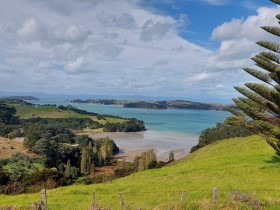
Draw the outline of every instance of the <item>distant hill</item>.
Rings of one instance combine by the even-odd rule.
[[[235,107],[232,105],[227,105],[211,103],[194,102],[190,101],[182,100],[178,100],[156,101],[149,101],[125,100],[103,99],[88,99],[84,100],[78,99],[76,99],[71,101],[73,103],[91,103],[95,104],[112,105],[123,105],[124,108],[133,108],[154,109],[184,109],[205,110],[221,110],[225,111],[228,107]]]
[[[40,100],[38,98],[31,96],[9,96],[7,97],[1,97],[0,100],[7,100],[5,99],[14,100]]]

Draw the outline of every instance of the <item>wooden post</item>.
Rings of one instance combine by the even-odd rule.
[[[213,193],[212,202],[216,203],[218,200],[218,188],[216,187],[213,188]]]
[[[181,202],[184,202],[185,195],[185,191],[182,191],[181,200]]]
[[[90,210],[94,210],[95,206],[95,192],[93,192],[92,195],[92,202],[90,208]]]
[[[41,191],[41,209],[43,210],[47,210],[47,198],[46,191],[47,190],[43,189]]]
[[[120,208],[122,210],[123,210],[125,205],[123,199],[121,191],[119,194]]]

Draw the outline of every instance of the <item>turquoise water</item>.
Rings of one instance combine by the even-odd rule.
[[[203,130],[210,127],[214,127],[218,122],[223,122],[230,114],[229,112],[221,111],[192,110],[181,110],[177,109],[159,110],[155,110],[123,108],[122,106],[112,105],[81,104],[76,103],[72,105],[78,108],[85,110],[102,114],[118,115],[119,116],[129,118],[135,118],[140,119],[144,121],[147,129],[154,131],[168,131],[184,133],[190,135],[199,135],[201,132]],[[70,104],[70,101],[63,100],[57,99],[42,99],[39,101],[32,101],[33,103],[44,104],[58,104],[65,105]]]

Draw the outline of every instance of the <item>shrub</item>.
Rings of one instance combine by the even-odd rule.
[[[240,125],[230,125],[226,123],[219,123],[213,128],[208,128],[202,131],[201,136],[200,134],[198,144],[191,148],[191,152],[193,152],[200,148],[219,140],[222,140],[230,138],[239,137],[245,137],[253,134],[252,131],[245,127]]]

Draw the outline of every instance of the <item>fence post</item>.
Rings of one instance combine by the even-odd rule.
[[[120,208],[122,210],[123,210],[125,205],[123,199],[121,191],[119,194]]]
[[[90,208],[90,210],[94,210],[95,206],[95,192],[93,192],[92,195],[92,202]]]
[[[47,210],[47,198],[46,191],[47,190],[43,189],[41,191],[41,209],[43,210]]]
[[[185,195],[185,191],[182,191],[181,200],[181,202],[184,202]]]
[[[213,188],[213,193],[212,202],[216,203],[218,200],[218,188],[216,187]]]

